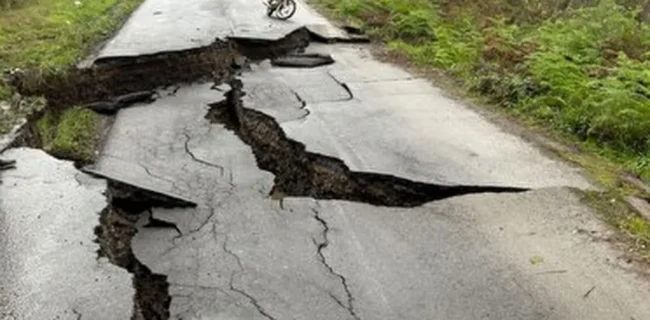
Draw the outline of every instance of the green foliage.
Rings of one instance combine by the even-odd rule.
[[[547,96],[534,98],[531,103],[536,108],[549,108],[553,111],[558,128],[572,133],[585,140],[592,139],[617,150],[640,154],[650,152],[650,87],[650,63],[632,59],[624,52],[629,51],[648,50],[647,41],[631,43],[626,40],[634,38],[633,34],[647,33],[645,26],[639,26],[630,12],[610,1],[605,1],[598,6],[578,10],[573,16],[544,24],[531,35],[540,45],[538,51],[530,55],[527,62],[528,70],[534,79],[550,88]],[[608,54],[604,50],[613,50],[602,46],[613,41],[628,44]],[[602,74],[590,74],[589,70],[602,70]],[[650,39],[650,34],[644,38]]]
[[[544,125],[572,135],[588,143],[597,145],[629,169],[650,179],[650,61],[650,26],[637,20],[637,15],[644,2],[639,0],[579,0],[574,1],[554,0],[528,0],[524,1],[498,0],[431,0],[427,1],[367,0],[318,0],[328,4],[342,18],[360,23],[377,36],[386,41],[391,49],[405,54],[417,63],[445,69],[466,80],[473,89],[520,115]]]
[[[94,152],[97,146],[98,140],[95,134],[99,119],[95,113],[82,107],[75,107],[66,110],[59,114],[48,112],[38,121],[36,127],[44,150],[58,157],[68,159],[89,163],[94,157]]]

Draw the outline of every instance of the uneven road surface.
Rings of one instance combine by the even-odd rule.
[[[596,189],[577,169],[548,157],[530,143],[493,125],[471,109],[446,97],[440,89],[402,69],[375,60],[363,44],[311,44],[306,51],[331,54],[336,63],[315,68],[280,68],[259,60],[239,75],[245,96],[233,98],[238,81],[213,86],[213,82],[199,82],[161,90],[157,101],[120,110],[92,172],[115,181],[196,203],[196,207],[154,207],[136,221],[119,220],[112,210],[103,210],[105,181],[74,170],[71,164],[53,159],[39,150],[13,149],[2,155],[19,160],[19,169],[5,173],[0,188],[0,249],[4,258],[0,268],[0,314],[3,319],[130,319],[259,319],[372,320],[575,319],[632,320],[650,319],[650,285],[618,249],[606,241],[612,232],[581,200],[579,189]],[[207,46],[216,39],[245,38],[274,41],[302,27],[321,38],[345,38],[343,33],[300,1],[297,15],[286,23],[266,18],[260,2],[231,0],[147,0],[99,55],[101,59],[132,57]],[[118,222],[137,226],[137,233],[117,239],[112,245],[128,255],[106,254],[117,266],[96,258],[93,230],[105,238],[120,229]],[[444,185],[463,185],[465,189],[451,192]]]

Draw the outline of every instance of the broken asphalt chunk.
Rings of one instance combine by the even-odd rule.
[[[113,98],[109,101],[98,101],[90,104],[85,107],[92,110],[98,113],[106,115],[112,115],[121,109],[128,107],[136,103],[150,103],[155,101],[154,95],[157,94],[153,91],[141,91],[137,92],[126,94]]]
[[[274,59],[270,62],[275,66],[289,67],[306,68],[310,68],[333,64],[335,61],[330,55],[315,53],[308,54],[304,53],[295,53]]]
[[[116,113],[119,109],[119,105],[116,103],[112,101],[99,101],[86,105],[86,109],[87,108],[96,112],[100,114],[107,115],[112,115]]]
[[[361,28],[354,26],[349,25],[345,25],[341,27],[347,34],[347,38],[336,39],[338,42],[357,43],[369,43],[370,39]]]

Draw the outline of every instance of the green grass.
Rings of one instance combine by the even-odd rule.
[[[69,67],[87,56],[96,44],[109,36],[121,22],[140,4],[143,0],[94,0],[90,1],[58,0],[0,0],[0,46],[0,71],[12,68],[39,70],[34,74],[39,75],[63,72]],[[46,119],[39,121],[39,130],[55,136],[48,138],[48,146],[53,154],[68,155],[74,158],[86,159],[93,148],[93,139],[96,117],[84,111],[74,109],[55,116],[46,110]],[[0,82],[0,100],[11,102],[11,108],[6,111],[0,110],[0,134],[8,132],[20,119],[31,113],[44,107],[44,102],[39,105],[20,103],[21,99],[4,83]],[[36,76],[28,81],[42,81],[42,77]]]
[[[650,246],[650,224],[629,209],[623,200],[627,195],[640,195],[639,191],[620,181],[621,170],[630,172],[650,181],[650,59],[650,24],[638,22],[637,15],[645,1],[637,0],[528,0],[520,1],[498,0],[312,0],[330,15],[362,28],[377,40],[384,42],[389,51],[406,58],[417,65],[442,70],[466,85],[466,92],[478,97],[528,126],[562,141],[579,145],[582,152],[559,152],[560,156],[582,166],[609,190],[604,193],[586,193],[586,200],[610,222],[642,248]]]
[[[82,163],[89,163],[93,161],[95,149],[98,141],[96,130],[98,126],[99,116],[92,111],[82,107],[74,107],[64,110],[59,116],[52,113],[47,113],[37,121],[36,125],[43,149],[47,152],[52,154],[56,157],[78,161]]]
[[[32,0],[17,8],[0,12],[0,69],[7,69],[12,67],[25,68],[38,68],[46,72],[59,71],[83,58],[97,42],[111,33],[117,24],[135,8],[142,1],[138,0],[102,0],[84,1],[62,0]]]

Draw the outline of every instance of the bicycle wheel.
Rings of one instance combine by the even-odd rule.
[[[275,11],[276,15],[277,18],[281,20],[286,20],[293,16],[295,13],[297,9],[297,5],[295,1],[296,0],[283,0],[282,2]]]

